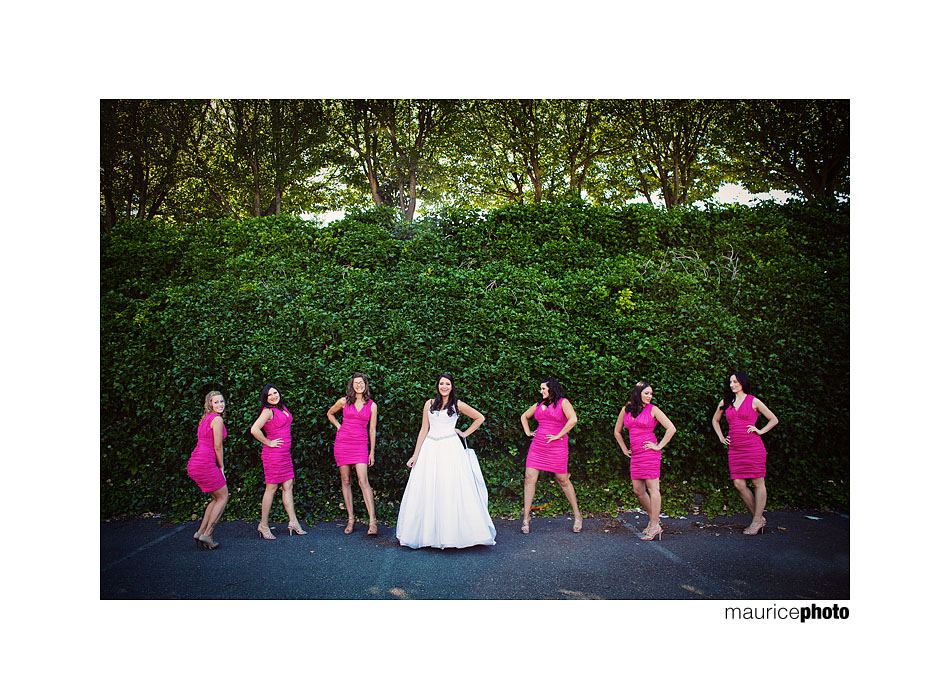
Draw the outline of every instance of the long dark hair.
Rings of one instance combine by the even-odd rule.
[[[547,379],[542,380],[542,384],[547,384],[549,392],[548,398],[541,401],[547,406],[556,405],[559,400],[565,398],[566,394],[563,388],[556,378],[551,377]]]
[[[735,398],[735,394],[730,387],[730,377],[734,375],[741,386],[744,393],[750,394],[751,383],[747,374],[742,371],[736,370],[731,370],[727,375],[725,380],[723,392],[723,409],[734,404]]]
[[[436,381],[436,396],[430,406],[430,411],[433,412],[446,408],[448,417],[458,413],[457,405],[458,401],[456,396],[454,379],[450,373],[444,373],[439,375]],[[439,383],[442,378],[447,378],[453,384],[445,406],[443,406],[443,399],[438,390]]]
[[[282,392],[275,386],[271,384],[268,384],[262,389],[260,397],[261,405],[261,409],[268,408],[274,409],[275,408],[290,411],[289,407],[284,400]],[[277,389],[280,395],[279,403],[275,406],[271,404],[267,401],[267,394],[272,389]]]
[[[638,417],[645,405],[642,400],[641,396],[643,391],[648,387],[652,389],[652,385],[645,380],[640,380],[634,387],[629,396],[628,402],[625,407],[626,412]]]
[[[363,378],[365,387],[363,393],[364,402],[368,402],[372,397],[370,390],[368,379],[365,374],[359,372],[355,372],[348,381],[347,388],[346,403],[349,405],[353,405],[356,400],[356,393],[354,387],[354,380],[358,378]]]

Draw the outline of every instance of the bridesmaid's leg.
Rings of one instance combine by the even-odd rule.
[[[536,485],[539,475],[539,470],[530,468],[526,468],[525,474],[524,491],[524,504],[522,532],[527,535],[529,531],[530,511],[536,489]]]
[[[735,487],[738,491],[740,496],[748,509],[750,513],[755,513],[755,498],[748,487],[745,479],[734,479],[733,482]]]
[[[202,522],[202,533],[210,537],[216,524],[221,518],[229,497],[229,492],[226,485],[212,492],[212,500],[206,510],[204,518]]]
[[[753,523],[754,525],[762,520],[763,513],[767,498],[767,490],[765,484],[765,477],[752,479],[752,483],[754,488],[754,500]]]
[[[643,508],[646,512],[650,521],[648,525],[647,530],[653,524],[653,509],[651,503],[651,499],[650,495],[647,491],[645,481],[641,479],[631,479],[635,494],[638,498]]]
[[[203,517],[197,532],[198,535],[204,534],[208,534],[207,530],[212,522],[212,513],[215,502],[212,491],[212,498],[207,505],[203,515]]]
[[[275,539],[269,528],[269,515],[272,505],[273,498],[277,488],[277,484],[265,483],[265,491],[262,499],[261,514],[261,521],[258,526],[258,530],[265,539]]]
[[[289,479],[281,484],[281,499],[289,519],[289,524],[299,524],[295,514],[293,498],[293,479]]]
[[[573,528],[574,532],[580,532],[582,527],[583,518],[578,507],[575,490],[570,480],[569,473],[555,474],[558,483],[561,487],[573,510],[575,523]]]
[[[368,534],[376,534],[376,520],[374,502],[374,495],[368,479],[368,464],[357,464],[356,467],[359,484],[367,510],[369,518]]]
[[[659,519],[661,508],[661,499],[659,482],[659,478],[655,479],[649,479],[645,480],[647,491],[648,489],[648,498],[651,508],[649,512],[650,522],[649,527],[654,529],[660,527]]]
[[[342,489],[345,507],[347,512],[347,525],[345,530],[345,534],[350,534],[353,530],[353,525],[355,521],[354,509],[351,482],[351,474],[350,465],[340,465],[340,470]]]
[[[261,521],[260,526],[264,528],[269,528],[269,513],[271,509],[274,496],[278,485],[266,483],[265,486],[265,491],[262,500]]]

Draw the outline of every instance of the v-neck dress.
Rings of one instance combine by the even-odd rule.
[[[263,445],[261,454],[266,484],[280,484],[294,478],[294,473],[291,455],[291,425],[293,418],[288,409],[272,408],[273,418],[264,424],[263,431],[269,440],[282,439],[282,444],[278,447],[271,447]]]
[[[368,464],[368,426],[371,418],[372,406],[372,400],[367,400],[361,409],[357,410],[355,404],[348,403],[344,406],[341,426],[336,434],[334,442],[334,456],[338,466],[361,464]]]
[[[189,477],[194,480],[201,490],[206,493],[214,491],[226,485],[226,481],[222,470],[218,464],[214,446],[213,430],[211,424],[217,413],[207,413],[200,422],[197,431],[197,443],[188,462],[187,472]],[[227,436],[227,428],[222,424],[222,442]]]
[[[637,416],[625,411],[623,421],[629,432],[629,439],[631,455],[630,460],[630,480],[656,479],[660,478],[660,469],[662,456],[661,452],[645,448],[643,443],[648,441],[657,443],[655,432],[657,421],[652,413],[652,404],[646,404]]]
[[[731,405],[726,408],[725,415],[729,428],[728,464],[731,479],[763,478],[766,474],[766,459],[767,453],[760,435],[748,432],[748,426],[755,425],[759,413],[751,406],[755,397],[747,394],[738,410]]]
[[[565,399],[561,398],[555,405],[546,407],[540,401],[534,413],[534,417],[538,424],[527,455],[526,467],[538,470],[564,474],[568,472],[568,438],[566,434],[557,440],[548,442],[546,435],[557,435],[567,423],[568,419],[563,410],[562,404]]]

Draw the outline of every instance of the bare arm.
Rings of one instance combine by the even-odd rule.
[[[341,423],[335,418],[335,414],[344,408],[346,399],[344,397],[335,402],[328,411],[326,415],[330,422],[335,428],[338,431],[341,427]]]
[[[217,462],[223,473],[224,469],[223,433],[223,418],[217,416],[212,419],[211,424],[213,439],[214,450]]]
[[[471,434],[476,431],[485,420],[485,416],[474,408],[460,401],[458,403],[458,408],[460,413],[472,419],[473,421],[466,431],[463,432],[457,429],[456,431],[461,437],[466,438]]]
[[[564,426],[558,434],[546,436],[548,442],[552,442],[559,439],[568,433],[577,424],[578,420],[572,405],[569,400],[563,399],[561,406],[567,420]]]
[[[371,407],[371,416],[369,424],[369,445],[368,466],[372,466],[374,463],[374,455],[376,438],[377,410],[377,405],[374,401]]]
[[[748,426],[747,432],[754,432],[760,435],[762,435],[768,432],[778,424],[778,418],[756,397],[753,402],[753,407],[768,419],[768,423],[761,429],[756,428],[752,425]]]
[[[266,446],[274,448],[280,446],[283,441],[281,437],[274,440],[268,440],[263,434],[262,429],[265,424],[273,418],[273,410],[268,408],[263,408],[260,415],[250,429],[251,434],[260,442]]]
[[[429,429],[429,425],[428,412],[431,401],[430,399],[424,406],[422,418],[422,423],[413,455],[407,462],[407,466],[412,468],[417,460],[420,451]]]
[[[729,438],[723,435],[720,423],[723,415],[723,401],[721,400],[718,405],[712,420],[712,426],[721,443],[728,446],[729,444]]]
[[[676,428],[664,413],[657,406],[652,406],[652,415],[657,421],[661,425],[665,428],[665,433],[659,444],[648,441],[644,443],[644,447],[657,451],[662,450],[664,446],[668,443],[676,432]]]
[[[530,429],[528,419],[533,416],[539,403],[536,403],[531,406],[521,415],[520,420],[524,431],[527,436],[532,437],[534,436],[535,432]]]
[[[623,439],[622,432],[624,421],[625,408],[622,408],[619,414],[614,429],[614,435],[622,451],[628,458],[632,455],[629,448],[625,443]]]

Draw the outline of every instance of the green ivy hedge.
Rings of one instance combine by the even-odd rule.
[[[848,508],[849,333],[849,213],[846,205],[797,203],[662,210],[647,206],[595,207],[574,201],[510,207],[488,212],[448,211],[408,225],[386,208],[357,212],[326,226],[290,217],[204,222],[177,228],[143,221],[120,225],[101,238],[101,517],[160,511],[181,519],[200,513],[206,500],[185,473],[205,392],[220,389],[228,400],[226,460],[231,499],[226,517],[258,518],[263,482],[258,443],[249,435],[264,383],[276,383],[293,410],[296,509],[305,521],[341,518],[342,500],[332,452],[333,429],[324,416],[354,370],[366,372],[379,407],[377,462],[370,472],[381,519],[394,522],[424,404],[442,370],[454,374],[459,396],[487,415],[487,421],[469,443],[478,451],[495,516],[518,513],[528,440],[520,429],[519,414],[536,399],[539,380],[551,374],[561,379],[581,421],[571,434],[570,467],[583,510],[603,513],[637,505],[624,459],[611,431],[632,384],[643,377],[654,383],[656,400],[679,430],[663,454],[664,512],[682,514],[698,503],[707,514],[744,509],[728,478],[727,457],[709,425],[728,368],[743,367],[753,379],[753,389],[782,421],[767,437],[770,507]],[[553,479],[541,479],[537,499],[549,513],[568,507]]]

